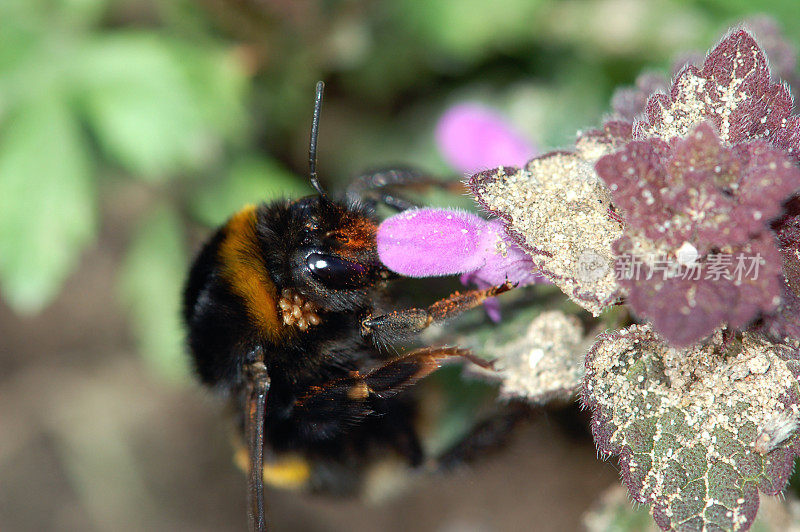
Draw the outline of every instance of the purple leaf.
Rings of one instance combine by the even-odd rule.
[[[620,210],[626,222],[624,234],[614,245],[618,267],[623,268],[637,262],[642,270],[618,280],[628,293],[628,304],[638,315],[652,320],[655,329],[675,345],[682,346],[701,340],[722,324],[743,327],[763,312],[771,312],[781,299],[781,257],[769,223],[783,211],[782,203],[800,187],[800,171],[785,154],[763,140],[757,140],[728,147],[722,143],[711,122],[701,122],[684,137],[674,139],[669,145],[659,138],[630,142],[622,149],[599,160],[595,169],[611,190],[614,204]],[[690,261],[697,269],[697,277],[685,268],[669,273],[656,268],[687,266],[678,253],[690,250],[695,255]],[[711,263],[729,260],[723,276],[707,276]],[[749,275],[733,274],[736,268],[750,268],[756,258],[764,260],[757,270]]]
[[[776,222],[779,245],[783,255],[784,271],[788,285],[799,297],[800,295],[800,215],[796,211],[800,209],[800,198],[797,197],[793,200],[791,209],[796,212],[791,212],[780,220]]]
[[[644,230],[648,237],[660,237],[663,232],[656,227],[657,221],[669,215],[664,209],[659,191],[666,188],[666,171],[661,161],[668,150],[667,145],[658,140],[630,142],[621,150],[601,158],[595,165],[596,172],[605,182],[611,192],[615,208],[622,212],[627,224],[633,228]]]
[[[491,109],[475,104],[466,103],[457,105],[446,111],[439,121],[436,130],[436,138],[439,149],[448,163],[454,168],[466,174],[470,174],[500,165],[522,165],[533,156],[535,149],[525,138],[511,127],[505,119]]]
[[[775,341],[790,341],[793,339],[800,338],[800,298],[795,291],[793,291],[788,282],[784,282],[781,304],[776,310],[765,317],[761,329],[767,336]]]
[[[617,89],[613,95],[611,104],[614,114],[626,121],[632,122],[636,117],[644,111],[647,101],[652,94],[659,91],[663,92],[668,86],[668,81],[666,77],[660,73],[650,72],[645,72],[638,76],[634,86]]]
[[[634,124],[634,139],[660,137],[665,141],[685,136],[699,123],[707,120],[713,123],[723,143],[729,145],[761,138],[798,159],[798,142],[800,138],[800,126],[796,117],[789,117],[792,107],[792,97],[787,87],[772,81],[766,56],[755,40],[747,31],[737,30],[727,36],[708,54],[701,69],[694,66],[685,67],[675,79],[668,94],[656,93],[648,101],[644,116]]]
[[[770,337],[780,341],[790,338],[800,338],[800,197],[795,197],[788,205],[786,215],[772,224],[777,233],[780,251],[783,259],[783,272],[784,276],[781,303],[774,312],[764,317],[762,328]]]

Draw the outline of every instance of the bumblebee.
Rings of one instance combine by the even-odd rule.
[[[384,348],[402,338],[409,338],[437,321],[444,320],[511,288],[507,285],[455,294],[426,308],[393,310],[386,292],[388,284],[399,277],[381,265],[377,252],[375,206],[352,195],[340,200],[328,196],[319,184],[316,172],[316,144],[323,85],[318,83],[310,143],[310,180],[318,194],[297,200],[249,206],[236,213],[205,243],[190,269],[184,293],[184,318],[188,332],[188,344],[199,379],[206,385],[225,393],[230,399],[247,446],[245,464],[248,475],[250,529],[266,529],[263,481],[279,486],[340,493],[357,487],[366,465],[390,453],[415,468],[426,461],[415,425],[416,407],[410,386],[437,369],[444,358],[459,357],[486,367],[486,362],[457,347],[428,347],[397,356]],[[356,188],[365,191],[410,178],[407,172],[390,172],[369,176]],[[398,205],[387,195],[385,202]]]

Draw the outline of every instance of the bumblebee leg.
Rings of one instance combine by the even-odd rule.
[[[373,412],[372,400],[391,398],[430,374],[440,367],[443,358],[460,357],[483,367],[491,367],[490,363],[473,355],[467,350],[455,347],[439,347],[419,349],[394,359],[366,373],[354,372],[348,377],[337,379],[321,386],[312,387],[307,394],[299,399],[295,405],[295,409],[306,412],[308,416],[331,417],[341,420],[343,416],[354,422]],[[295,415],[301,414],[296,411]]]
[[[367,174],[360,175],[351,182],[347,189],[346,195],[351,196],[360,197],[369,192],[389,186],[400,186],[428,181],[431,179],[420,171],[412,168],[389,168],[376,170]]]
[[[420,206],[385,188],[404,187],[415,187],[422,188],[435,186],[458,193],[465,193],[463,184],[458,181],[445,181],[437,180],[417,170],[410,168],[397,168],[393,169],[383,169],[359,176],[349,185],[346,194],[349,199],[357,199],[365,201],[374,205],[379,202],[400,211]]]
[[[248,483],[248,494],[249,500],[248,511],[250,530],[254,532],[262,532],[266,530],[266,518],[263,491],[263,465],[264,423],[266,408],[266,401],[270,382],[263,360],[263,353],[259,351],[257,360],[246,367],[247,379],[246,436],[249,454]]]
[[[419,205],[394,193],[391,193],[384,191],[378,193],[377,201],[400,212],[420,207]]]
[[[515,428],[521,423],[530,418],[533,411],[530,406],[522,402],[512,401],[506,405],[502,405],[500,410],[475,426],[465,436],[449,449],[434,459],[430,465],[431,469],[439,471],[448,471],[464,464],[468,464],[485,457],[489,454],[502,448],[507,444]]]
[[[446,358],[459,357],[482,367],[491,367],[491,363],[473,355],[466,349],[455,347],[426,347],[412,352],[394,359],[363,375],[358,375],[354,383],[360,394],[384,399],[395,395],[427,376],[439,368],[442,360]]]
[[[501,294],[511,289],[514,285],[510,281],[484,290],[472,290],[462,293],[456,292],[447,298],[436,302],[425,309],[415,308],[392,312],[384,315],[375,317],[369,316],[362,321],[361,327],[363,336],[371,336],[376,343],[387,343],[391,340],[416,334],[420,332],[432,324],[450,318],[479,305],[488,298]]]

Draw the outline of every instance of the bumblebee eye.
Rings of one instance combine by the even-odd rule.
[[[355,288],[363,286],[368,283],[367,276],[367,269],[364,265],[339,258],[332,255],[317,253],[311,253],[306,258],[306,264],[310,272],[320,281],[326,285],[333,288]]]

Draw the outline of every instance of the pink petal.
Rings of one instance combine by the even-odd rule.
[[[522,285],[543,281],[529,255],[506,237],[500,220],[487,221],[473,214],[460,211],[432,208],[425,208],[406,211],[388,218],[379,226],[377,237],[378,252],[381,260],[390,270],[411,277],[427,277],[463,274],[462,283],[473,282],[484,288],[503,283],[507,280]]]
[[[500,322],[502,317],[500,304],[497,297],[493,297],[486,299],[483,303],[484,309],[487,315],[492,322],[496,323]]]
[[[471,174],[490,168],[501,166],[521,166],[534,156],[535,150],[532,144],[510,126],[504,118],[489,108],[475,104],[465,103],[450,108],[440,119],[436,129],[437,144],[446,161],[454,168],[464,173]]]
[[[389,269],[408,277],[428,277],[461,274],[460,279],[463,285],[475,284],[480,290],[509,281],[521,285],[547,281],[539,274],[531,259],[522,249],[505,237],[502,223],[498,220],[487,221],[471,213],[443,209],[425,208],[406,211],[386,219],[378,228],[377,239],[378,252],[381,260]],[[484,307],[491,320],[496,322],[500,320],[500,307],[496,297],[484,301]]]
[[[523,286],[544,281],[543,277],[537,273],[538,269],[534,264],[530,256],[509,239],[505,237],[503,225],[498,219],[488,222],[484,233],[482,245],[485,261],[483,265],[470,274],[473,280],[479,280],[487,287],[501,284],[508,280]]]
[[[443,276],[473,271],[485,264],[485,258],[480,251],[483,233],[488,223],[474,214],[458,211],[429,208],[406,211],[386,219],[379,227],[377,235],[378,252],[381,260],[387,267],[396,272],[411,277]]]

